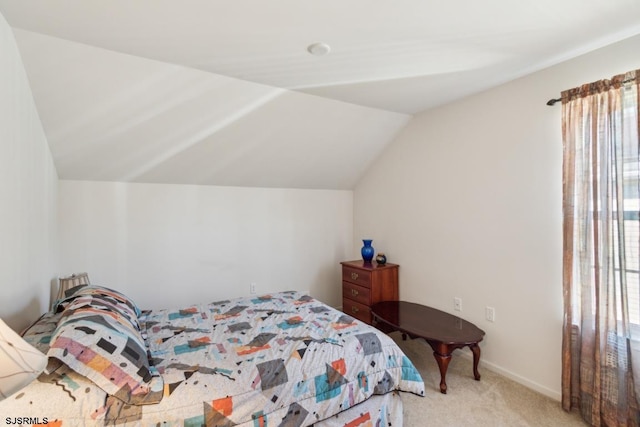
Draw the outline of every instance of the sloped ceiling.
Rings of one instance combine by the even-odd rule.
[[[15,31],[60,178],[67,179],[297,188],[349,189],[353,186],[368,164],[405,124],[409,116],[328,99],[93,47],[21,30]]]
[[[66,179],[304,188],[351,189],[371,162],[408,122],[411,114],[463,97],[598,47],[640,33],[640,3],[636,0],[540,0],[533,2],[459,0],[454,2],[358,0],[301,1],[129,0],[92,1],[80,0],[0,0],[0,12],[13,28],[60,177]],[[333,50],[324,57],[311,56],[305,49],[313,42],[327,42]]]

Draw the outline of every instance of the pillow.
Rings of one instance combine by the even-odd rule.
[[[61,361],[74,371],[90,380],[106,392],[128,404],[139,405],[157,403],[162,399],[164,384],[156,369],[150,365],[146,347],[140,333],[137,318],[131,319],[131,312],[127,312],[121,304],[105,303],[105,299],[95,295],[76,295],[74,299],[67,303],[50,341],[47,355]]]
[[[101,286],[91,285],[79,285],[65,291],[65,297],[56,301],[51,311],[56,312],[60,312],[66,308],[70,302],[81,296],[92,296],[103,299],[106,302],[117,305],[122,305],[128,307],[131,312],[135,313],[135,317],[140,316],[141,311],[138,307],[130,298],[118,291]]]
[[[40,351],[46,354],[48,350],[51,337],[54,332],[61,315],[61,314],[51,312],[47,312],[25,329],[21,334],[24,340]]]

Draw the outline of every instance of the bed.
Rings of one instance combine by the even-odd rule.
[[[424,395],[424,384],[417,370],[392,339],[375,329],[304,294],[289,292],[221,301],[176,309],[141,311],[134,302],[121,293],[107,288],[83,285],[72,289],[23,334],[24,339],[50,357],[47,369],[33,383],[0,403],[2,417],[34,417],[55,426],[80,425],[237,426],[252,427],[275,426],[402,426],[402,402],[398,391]]]

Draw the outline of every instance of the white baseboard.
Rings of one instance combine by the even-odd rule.
[[[537,383],[503,368],[489,361],[483,360],[481,357],[480,364],[482,368],[486,368],[492,371],[510,379],[520,384],[551,398],[559,402],[561,401],[561,393],[544,386]],[[472,361],[474,356],[469,352],[457,352],[460,356]]]

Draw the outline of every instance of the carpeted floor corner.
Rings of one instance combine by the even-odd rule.
[[[582,420],[577,412],[568,413],[562,410],[560,403],[550,398],[498,374],[482,368],[482,361],[480,365],[481,380],[476,382],[473,378],[471,361],[454,353],[448,369],[447,378],[448,394],[439,393],[440,374],[431,349],[424,340],[411,340],[403,341],[399,333],[390,334],[418,369],[425,382],[425,397],[402,393],[404,408],[404,427],[440,426],[449,427],[469,426],[480,427],[495,427],[500,426],[511,427],[526,426],[545,427],[568,426],[584,427],[588,425]]]

